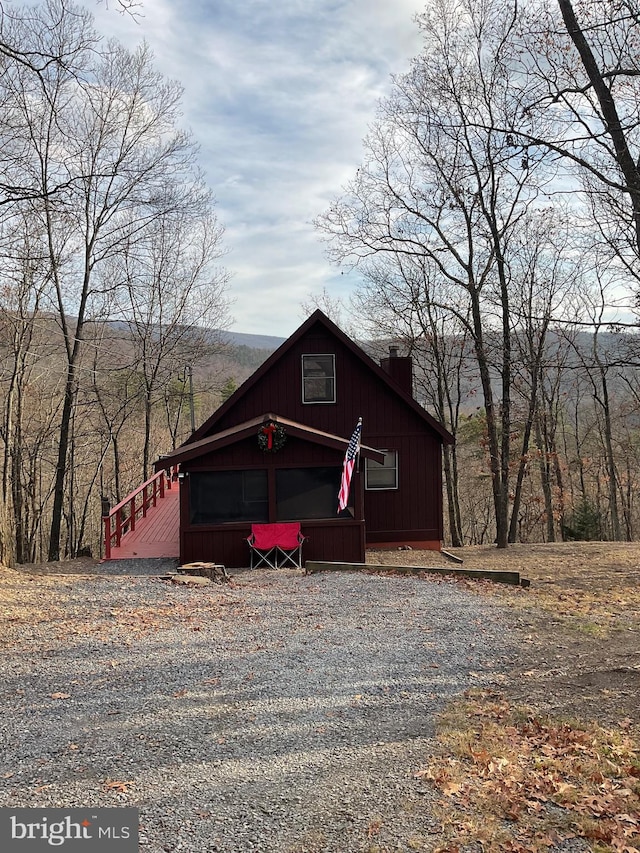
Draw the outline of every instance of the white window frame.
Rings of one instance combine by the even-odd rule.
[[[336,403],[336,375],[335,354],[331,353],[309,353],[301,355],[301,371],[302,393],[302,403],[306,405],[323,405]],[[306,393],[305,381],[307,378],[312,379],[316,377],[307,377],[305,374],[305,359],[316,359],[320,357],[331,359],[333,371],[332,377],[327,377],[332,379],[333,394],[332,399],[320,400],[306,400]]]
[[[398,490],[398,454],[397,450],[385,449],[382,451],[385,455],[385,463],[379,463],[372,459],[365,458],[365,489],[371,491]],[[370,470],[379,470],[382,469],[394,472],[394,485],[371,485],[369,482],[369,476]],[[393,457],[393,465],[386,465],[387,457]],[[376,468],[370,467],[371,466],[376,466]]]

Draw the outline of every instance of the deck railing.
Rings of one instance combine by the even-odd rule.
[[[171,490],[173,482],[177,484],[177,469],[172,468],[167,471],[161,470],[142,484],[114,507],[107,514],[103,514],[104,536],[104,559],[110,559],[112,547],[120,547],[122,539],[126,534],[135,530],[138,519],[146,517],[149,508],[156,506],[158,500],[163,498],[166,490]]]

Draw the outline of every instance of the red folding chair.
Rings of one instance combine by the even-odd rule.
[[[252,569],[262,567],[278,568],[287,567],[302,568],[302,546],[306,538],[301,532],[300,523],[296,522],[289,523],[259,524],[252,524],[251,534],[246,540],[250,550],[250,565]]]

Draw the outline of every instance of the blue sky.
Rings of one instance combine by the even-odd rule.
[[[326,288],[331,297],[342,296],[357,284],[357,273],[342,274],[326,260],[323,246],[311,223],[355,172],[362,154],[361,141],[375,115],[377,101],[389,91],[391,73],[402,73],[420,49],[420,35],[413,18],[425,5],[417,0],[224,0],[144,0],[138,23],[116,12],[116,1],[81,0],[94,14],[99,31],[132,47],[144,38],[153,50],[158,70],[184,85],[184,121],[201,147],[201,163],[216,197],[218,216],[225,227],[226,265],[232,274],[234,331],[287,336],[302,320],[301,302]]]

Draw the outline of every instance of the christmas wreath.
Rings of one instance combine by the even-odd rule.
[[[282,449],[286,442],[287,436],[285,429],[280,424],[269,422],[262,425],[258,433],[258,444],[260,449],[265,452],[276,452]]]

